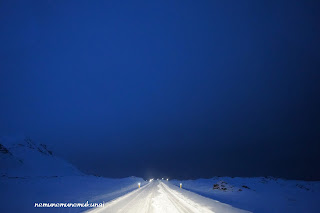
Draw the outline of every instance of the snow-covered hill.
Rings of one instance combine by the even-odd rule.
[[[71,164],[57,157],[49,150],[45,144],[39,144],[33,141],[29,138],[14,137],[0,137],[0,176],[17,177],[32,177],[41,176],[45,177],[56,176],[83,175],[80,171]]]
[[[34,142],[29,138],[16,138],[0,137],[0,212],[80,212],[85,209],[73,208],[34,208],[35,202],[85,202],[88,200],[91,202],[106,202],[137,189],[139,181],[142,186],[148,183],[142,179],[134,177],[119,179],[112,179],[93,176],[83,174],[75,167],[71,164],[57,157],[48,149],[46,145]],[[319,212],[320,206],[320,181],[316,182],[280,179],[269,177],[243,178],[234,177],[216,177],[209,179],[187,180],[184,181],[174,180],[168,182],[178,187],[182,182],[182,188],[229,205],[233,207],[257,213],[264,213],[303,212],[314,213]]]
[[[271,177],[255,177],[251,178],[233,177],[215,177],[210,179],[186,180],[174,180],[169,181],[178,187],[181,182],[183,188],[201,195],[233,206],[239,208],[258,213],[266,213],[303,212],[314,213],[319,212],[320,206],[320,181],[312,181],[288,180]]]
[[[141,178],[133,177],[118,179],[106,178],[83,174],[75,167],[71,164],[57,157],[43,144],[39,144],[33,141],[29,138],[14,137],[0,137],[0,212],[30,213],[41,212],[81,212],[89,208],[34,208],[35,203],[86,203],[87,201],[99,203],[106,202],[123,195],[133,190],[138,188],[138,182],[142,186],[148,183]]]

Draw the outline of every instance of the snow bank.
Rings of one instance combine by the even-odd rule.
[[[182,184],[182,188],[221,202],[229,204],[235,207],[258,213],[267,213],[272,212],[276,213],[291,212],[309,212],[307,213],[319,212],[320,206],[320,181],[315,182],[292,180],[287,180],[268,177],[243,178],[237,177],[215,177],[211,179],[185,180],[181,181],[175,179],[169,182],[178,187],[181,182]]]
[[[141,182],[143,186],[147,183],[140,178],[132,177],[120,179],[112,179],[93,176],[67,176],[63,177],[40,177],[18,178],[0,177],[0,212],[30,213],[45,212],[73,212],[82,212],[88,208],[35,208],[34,203],[84,203],[88,201],[92,203],[96,203],[107,202],[136,189],[137,189],[137,183]]]
[[[34,208],[35,203],[87,203],[85,202],[96,203],[107,202],[129,192],[138,188],[138,181],[144,186],[147,182],[140,178],[134,177],[119,179],[112,179],[86,175],[82,173],[75,167],[71,164],[57,157],[43,144],[36,143],[29,138],[14,137],[16,138],[0,137],[0,212],[30,213],[37,212],[82,212],[86,208]]]

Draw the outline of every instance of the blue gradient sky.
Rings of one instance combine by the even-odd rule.
[[[206,177],[217,175],[246,176],[269,175],[293,178],[320,179],[320,171],[316,169],[320,158],[318,154],[320,137],[320,81],[320,51],[319,4],[314,1],[228,1],[18,1],[0,1],[0,135],[24,134],[47,144],[58,154],[72,162],[85,171],[111,177],[131,176]]]

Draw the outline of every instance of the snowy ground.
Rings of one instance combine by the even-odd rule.
[[[212,213],[216,212],[235,213],[242,213],[247,212],[219,202],[179,188],[165,181],[154,181],[143,187],[106,204],[103,208],[97,208],[87,212],[94,213],[168,213]]]
[[[179,181],[175,180],[149,183],[139,178],[134,177],[121,179],[111,179],[93,176],[84,176],[46,177],[30,177],[26,178],[0,177],[0,212],[13,212],[17,213],[22,212],[81,212],[89,210],[95,212],[217,212],[240,212],[244,210],[257,213],[282,212],[309,212],[307,213],[319,212],[320,206],[320,186],[319,182],[311,182],[265,178],[237,178],[223,177],[219,178]],[[81,208],[34,208],[34,202],[87,202],[106,202],[104,207],[95,209]],[[142,187],[138,190],[138,182],[140,182]],[[180,183],[182,183],[182,189],[178,188]],[[212,189],[215,183],[217,189]]]
[[[86,210],[82,208],[34,208],[34,203],[84,203],[87,201],[94,203],[107,202],[138,188],[138,181],[142,186],[147,183],[141,178],[134,177],[119,179],[112,179],[86,175],[81,172],[71,164],[55,156],[46,145],[37,143],[28,138],[12,137],[0,137],[0,213],[13,213],[44,212],[80,212]]]
[[[68,176],[64,177],[40,177],[16,178],[0,177],[0,212],[3,213],[15,212],[13,213],[54,212],[73,212],[82,212],[87,208],[34,208],[34,202],[41,203],[45,202],[50,203],[84,203],[87,201],[94,203],[107,202],[134,190],[138,188],[138,181],[143,185],[147,183],[143,179],[134,177],[119,179],[111,179],[92,176]]]
[[[150,183],[141,178],[133,177],[118,179],[112,179],[86,175],[81,172],[71,164],[55,156],[46,145],[33,142],[30,138],[2,138],[0,140],[0,213],[59,212],[81,212],[86,211],[103,212],[207,212],[223,213],[228,212],[240,212],[271,213],[302,212],[315,213],[320,211],[320,182],[312,182],[266,178],[244,178],[218,177],[210,179],[189,180],[183,181],[174,180],[166,181],[154,181]],[[35,203],[87,203],[105,203],[103,208],[73,208],[69,207],[53,208],[35,208]],[[140,181],[142,188],[137,188]],[[178,187],[182,182],[182,190]]]
[[[210,179],[186,180],[187,181],[172,180],[171,183],[177,186],[182,183],[183,188],[209,198],[225,203],[229,204],[235,207],[258,213],[271,213],[302,212],[315,213],[320,211],[320,182],[301,181],[295,180],[286,180],[282,179],[258,177],[254,178],[243,178],[237,177],[233,178],[229,177],[217,177]]]

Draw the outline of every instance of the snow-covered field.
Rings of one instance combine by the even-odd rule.
[[[213,213],[217,212],[234,213],[248,213],[248,212],[214,200],[206,198],[195,193],[182,189],[178,188],[166,181],[156,180],[139,189],[108,203],[102,208],[98,208],[88,211],[91,213],[111,213],[109,212],[118,213],[167,213],[165,212],[174,213]]]
[[[182,182],[182,188],[221,202],[226,203],[238,208],[258,213],[269,213],[302,212],[315,213],[320,212],[320,181],[311,182],[309,181],[287,180],[268,177],[243,178],[237,177],[215,177],[211,179],[185,180],[172,180],[171,183],[177,186]]]
[[[88,208],[34,208],[34,203],[84,203],[87,201],[94,203],[106,202],[123,195],[137,188],[137,183],[139,182],[146,183],[140,178],[135,178],[135,177],[119,179],[111,179],[92,176],[67,176],[65,177],[39,177],[27,178],[23,179],[19,178],[13,178],[13,179],[4,177],[0,178],[0,195],[1,199],[0,204],[0,212],[2,213],[39,212],[80,212]]]
[[[37,144],[30,139],[0,138],[0,212],[8,213],[31,212],[81,212],[85,211],[106,212],[214,212],[242,212],[247,211],[261,213],[306,212],[311,213],[320,211],[320,182],[312,182],[259,177],[255,178],[245,178],[217,177],[210,179],[157,181],[149,182],[137,177],[131,177],[120,179],[112,179],[94,176],[86,175],[79,171],[76,167],[57,157],[43,144]],[[59,208],[34,208],[35,203],[87,203],[100,203],[105,202],[105,207],[96,209],[63,207]],[[182,182],[182,190],[178,187]],[[138,183],[142,184],[138,190]]]
[[[72,165],[57,157],[44,145],[38,144],[29,139],[13,138],[0,138],[0,213],[41,212],[81,212],[88,208],[34,208],[34,203],[86,203],[86,201],[93,203],[107,202],[138,188],[139,181],[143,187],[146,183],[142,178],[131,177],[120,179],[112,179],[87,175],[82,173]]]

